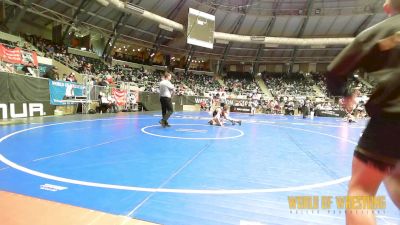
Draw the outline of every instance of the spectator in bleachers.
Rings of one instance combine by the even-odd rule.
[[[89,74],[90,83],[103,86],[115,85],[122,81],[127,82],[133,82],[142,90],[153,92],[159,92],[159,82],[161,79],[160,71],[145,71],[145,67],[138,68],[134,68],[127,66],[116,65],[112,66],[100,60],[71,54],[67,53],[67,46],[56,44],[51,41],[33,35],[25,36],[32,44],[26,42],[16,43],[8,43],[14,46],[20,46],[26,49],[34,49],[33,46],[47,54],[49,57],[53,57],[74,70],[85,74]],[[267,86],[270,90],[275,99],[262,102],[261,105],[265,112],[276,113],[280,114],[285,103],[294,102],[294,108],[302,107],[298,99],[304,99],[305,96],[316,96],[317,94],[313,87],[316,86],[323,92],[323,98],[327,96],[324,76],[319,73],[302,74],[298,73],[289,74],[285,73],[269,73],[263,72],[262,76]],[[181,95],[186,95],[209,96],[220,92],[220,101],[223,102],[223,95],[229,98],[234,98],[239,97],[246,98],[256,92],[259,99],[261,90],[250,73],[229,72],[224,79],[225,85],[228,87],[224,90],[214,77],[203,74],[177,74],[171,81],[177,88],[177,92]],[[371,92],[370,88],[354,78],[350,85],[354,87],[359,86],[363,96],[367,96]],[[143,63],[143,58],[138,58],[118,53],[119,57],[129,61]],[[6,71],[12,71],[13,64],[8,67],[3,64],[0,69]],[[340,108],[339,104],[334,104],[330,107],[334,109]],[[72,79],[69,75],[67,79],[76,82],[76,78]],[[322,107],[331,108],[326,104],[321,104]]]
[[[24,75],[28,75],[36,77],[39,75],[35,72],[36,67],[32,62],[28,62],[28,64],[24,65],[22,69],[22,71],[26,74]]]
[[[315,91],[313,89],[313,83],[305,78],[303,74],[297,73],[290,74],[280,73],[269,73],[263,72],[263,79],[273,96],[277,97],[286,96],[311,96],[315,95]]]
[[[59,80],[58,68],[54,66],[52,67],[46,71],[46,72],[43,76],[43,78],[47,78],[53,80]]]
[[[180,81],[181,82],[187,87],[184,92],[184,94],[189,94],[189,93],[193,95],[204,96],[208,93],[219,90],[221,86],[213,77],[205,74],[196,74],[190,73],[186,75],[182,74],[178,74],[176,81]]]
[[[253,92],[259,93],[259,87],[250,73],[232,72],[228,72],[227,76],[224,79],[225,84],[228,88],[225,91],[232,93],[237,96],[243,96],[243,97],[247,96],[252,95]]]
[[[75,75],[75,73],[72,73],[67,76],[65,81],[72,82],[77,82]]]
[[[0,64],[0,71],[3,72],[11,73],[15,73],[15,69],[13,65],[13,64],[2,62]]]

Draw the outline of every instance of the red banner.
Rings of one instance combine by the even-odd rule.
[[[10,63],[28,65],[26,64],[33,63],[37,68],[38,64],[37,54],[38,53],[34,52],[25,51],[20,48],[16,47],[17,48],[9,48],[1,44],[0,45],[0,60],[3,61]]]
[[[119,90],[115,88],[112,89],[112,94],[115,100],[116,100],[116,104],[119,106],[124,106],[126,104],[126,100],[127,92],[124,90]]]

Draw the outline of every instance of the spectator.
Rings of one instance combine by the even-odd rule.
[[[45,78],[47,78],[53,80],[59,80],[58,68],[54,66],[48,70],[47,71],[43,76]]]

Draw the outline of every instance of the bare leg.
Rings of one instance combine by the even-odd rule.
[[[222,119],[218,118],[215,118],[215,124],[218,126],[223,126],[223,122]]]
[[[349,184],[348,196],[375,196],[378,189],[386,174],[373,167],[368,165],[356,157],[353,157],[352,172],[352,177]],[[346,214],[346,225],[376,225],[375,215],[371,212],[373,211],[362,210],[349,210]]]
[[[219,119],[215,117],[211,119],[208,123],[211,125],[223,126],[223,122]]]
[[[239,123],[240,121],[241,120],[237,120],[232,118],[228,116],[224,118],[228,121],[230,121],[233,125],[235,123]]]
[[[400,209],[400,163],[398,163],[396,168],[394,170],[384,181],[384,183],[388,192],[390,196],[390,197],[396,206]]]

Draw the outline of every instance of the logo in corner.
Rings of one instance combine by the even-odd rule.
[[[58,191],[62,191],[67,189],[69,188],[65,187],[49,184],[42,184],[44,185],[40,185],[40,189],[54,192]]]

